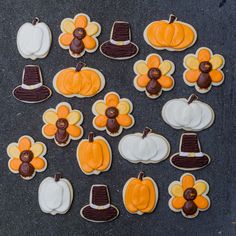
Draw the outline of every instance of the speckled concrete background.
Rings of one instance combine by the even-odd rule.
[[[235,126],[235,89],[236,85],[235,70],[235,42],[236,38],[235,25],[236,0],[227,0],[220,4],[220,0],[178,1],[169,0],[143,1],[99,1],[62,0],[58,1],[22,1],[2,0],[0,10],[0,69],[1,73],[0,84],[1,103],[0,128],[0,161],[1,165],[0,178],[0,235],[182,235],[235,235],[236,215],[236,195]],[[165,124],[160,115],[161,108],[168,100],[179,97],[188,97],[195,90],[184,84],[182,77],[184,69],[182,63],[183,58],[187,53],[194,52],[201,46],[206,46],[212,48],[213,52],[223,54],[226,60],[224,71],[226,77],[225,82],[221,87],[213,88],[211,92],[203,95],[199,95],[200,99],[212,106],[216,115],[215,124],[209,129],[199,133],[202,149],[212,157],[212,163],[206,168],[192,173],[198,178],[202,178],[209,182],[212,207],[206,212],[202,213],[196,218],[191,220],[183,218],[181,214],[176,214],[170,211],[168,207],[169,196],[167,190],[169,183],[179,178],[183,172],[173,168],[167,160],[159,164],[132,164],[122,159],[117,150],[117,146],[121,137],[126,134],[140,131],[146,126],[152,127],[154,131],[163,135],[170,141],[173,153],[178,150],[179,140],[182,131],[175,130]],[[54,107],[61,101],[69,101],[73,107],[81,110],[85,117],[83,126],[85,131],[85,137],[91,131],[95,131],[91,124],[93,116],[91,110],[92,103],[101,98],[108,92],[114,90],[124,97],[130,98],[133,102],[134,108],[135,126],[116,138],[108,137],[105,133],[97,132],[108,139],[112,147],[114,156],[112,167],[109,171],[98,176],[85,176],[79,168],[75,156],[75,152],[78,142],[72,142],[65,148],[60,148],[51,141],[44,138],[41,133],[42,121],[42,114],[48,107]],[[55,92],[52,87],[52,78],[60,69],[76,65],[77,60],[69,56],[68,52],[60,48],[57,41],[60,30],[60,21],[66,17],[72,17],[80,12],[84,12],[102,25],[102,32],[98,40],[102,42],[108,39],[112,24],[116,20],[123,20],[131,22],[133,41],[138,44],[140,51],[136,57],[127,61],[114,61],[106,58],[98,51],[93,54],[86,54],[82,59],[91,67],[97,68],[103,72],[107,81],[105,89],[94,98],[82,99],[67,99]],[[146,44],[142,35],[147,24],[156,19],[167,19],[170,13],[174,13],[180,20],[193,24],[198,33],[198,40],[193,47],[183,52],[171,52],[163,51],[159,52],[163,58],[172,60],[176,66],[175,78],[176,84],[173,91],[164,93],[158,100],[147,99],[145,95],[140,93],[133,87],[132,82],[134,75],[132,67],[135,61],[143,58],[156,51]],[[48,146],[48,152],[46,156],[49,165],[45,172],[37,174],[33,180],[25,181],[10,172],[7,167],[8,157],[6,153],[6,147],[10,142],[17,141],[20,136],[25,134],[31,135],[37,140],[43,141]],[[126,211],[122,202],[122,189],[127,179],[138,174],[142,169],[158,183],[160,194],[158,205],[153,215],[133,216]],[[47,176],[53,176],[56,171],[62,171],[65,177],[70,180],[74,188],[74,200],[70,211],[65,215],[53,216],[42,213],[38,205],[37,193],[40,182]],[[31,20],[35,15],[50,26],[53,34],[53,42],[49,56],[45,59],[34,62],[26,60],[19,55],[16,44],[16,36],[18,28],[24,23]],[[89,201],[89,193],[91,185],[97,183],[108,184],[113,202],[120,210],[120,217],[113,222],[105,224],[96,224],[87,222],[80,217],[79,210]],[[11,92],[21,81],[22,71],[25,64],[39,64],[42,70],[45,84],[52,88],[53,96],[44,103],[31,105],[20,103],[12,97]]]

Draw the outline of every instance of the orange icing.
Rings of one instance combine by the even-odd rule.
[[[161,76],[160,80],[159,78],[158,81],[163,88],[171,88],[173,85],[173,80],[168,76]]]
[[[212,82],[214,83],[218,83],[222,81],[223,77],[223,72],[219,70],[212,70],[211,72],[210,70],[210,74],[209,72]]]
[[[10,159],[9,163],[10,169],[14,171],[18,171],[21,164],[22,163],[20,159],[18,158],[14,158]]]
[[[31,146],[31,140],[29,138],[25,137],[24,136],[21,140],[20,138],[19,145],[18,147],[21,152],[25,150],[29,150]]]
[[[209,204],[208,200],[203,196],[199,195],[199,197],[198,195],[194,201],[195,205],[196,204],[198,208],[203,209],[204,209],[208,208]]]
[[[118,123],[122,126],[124,127],[128,127],[132,125],[133,121],[131,117],[127,114],[121,115],[122,114],[118,115],[117,119],[116,117]]]
[[[172,205],[175,209],[179,209],[183,208],[184,205],[186,201],[183,197],[176,197],[172,199]]]
[[[107,106],[110,107],[115,107],[117,106],[119,102],[119,98],[116,94],[110,93],[111,94],[107,95],[105,101]]]
[[[32,161],[31,160],[31,164],[36,168],[34,169],[40,170],[44,168],[45,167],[45,163],[44,160],[38,157],[34,157]]]
[[[211,54],[209,50],[205,48],[201,49],[198,53],[198,58],[199,62],[205,61],[209,61],[211,58]]]
[[[48,124],[43,127],[43,132],[48,136],[54,136],[55,135],[57,131],[57,127],[55,125],[51,124]]]
[[[108,118],[104,115],[98,115],[97,118],[96,116],[94,121],[96,126],[100,127],[101,128],[105,126],[106,126],[106,125]]]
[[[183,190],[186,190],[188,188],[192,188],[194,185],[194,179],[192,175],[186,175],[183,177],[182,184]]]
[[[69,110],[68,106],[64,105],[63,105],[59,106],[59,107],[57,111],[58,118],[66,118],[69,113],[70,113],[70,108]]]
[[[81,128],[77,126],[73,125],[69,125],[66,131],[73,137],[79,137],[81,134]]]
[[[65,33],[66,34],[62,34],[59,39],[60,43],[65,46],[69,46],[72,41],[74,37],[73,34]]]
[[[88,21],[86,16],[84,15],[80,15],[76,17],[75,22],[75,27],[78,28],[78,27],[85,28],[87,25]]]
[[[199,70],[188,70],[187,72],[186,70],[185,76],[186,80],[191,83],[197,82],[198,79],[201,73]]]

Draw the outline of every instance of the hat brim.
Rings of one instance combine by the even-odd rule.
[[[179,155],[179,153],[175,154],[170,158],[170,163],[175,167],[182,170],[195,170],[203,168],[207,166],[210,162],[210,158],[209,156],[205,154],[201,157],[184,157]]]
[[[111,205],[109,208],[105,209],[100,209],[100,210],[92,208],[88,204],[81,209],[81,216],[85,219],[89,221],[96,222],[104,222],[111,221],[118,217],[119,213],[119,211],[115,206]]]
[[[109,58],[114,59],[121,60],[128,59],[133,57],[137,54],[139,50],[137,45],[131,42],[129,44],[125,45],[117,45],[113,44],[109,41],[105,41],[100,47],[100,50],[103,55]]]
[[[32,89],[32,90],[25,89],[20,86],[16,87],[13,91],[13,96],[18,100],[22,102],[29,103],[38,103],[43,101],[47,99],[51,96],[52,92],[51,91],[47,86],[43,85],[42,86],[36,89]]]

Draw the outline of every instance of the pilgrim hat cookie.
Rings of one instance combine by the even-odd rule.
[[[50,49],[52,38],[51,32],[47,24],[43,23],[44,22],[39,22],[39,18],[35,17],[31,23],[28,22],[22,25],[19,29],[17,35],[17,44],[18,50],[22,57],[27,58],[34,60],[38,58],[44,58],[47,56]]]
[[[137,54],[139,49],[137,45],[131,42],[131,32],[130,25],[128,22],[120,21],[115,21],[113,24],[110,37],[110,40],[109,40],[105,42],[100,46],[100,50],[103,55],[107,57],[112,59],[121,60],[128,59],[133,57]]]
[[[180,145],[180,149],[179,152],[171,156],[170,161],[171,164],[175,167],[179,169],[186,170],[195,170],[203,168],[207,166],[210,162],[210,157],[206,154],[202,152],[201,153],[201,148],[200,143],[198,137],[196,133],[185,133],[181,135]]]
[[[47,149],[44,143],[40,142],[35,142],[33,138],[29,136],[25,135],[21,137],[20,137],[17,143],[12,143],[8,145],[7,149],[7,153],[10,158],[8,162],[8,167],[11,172],[15,174],[19,173],[22,178],[26,180],[30,180],[31,179],[35,176],[36,172],[43,172],[47,167],[47,162],[44,157],[45,153],[46,155]]]
[[[52,92],[51,91],[47,86],[43,85],[43,83],[41,71],[39,66],[37,65],[26,65],[23,71],[22,82],[22,84],[16,87],[12,92],[14,97],[18,100],[25,103],[38,103],[43,101],[47,99],[51,96]]]
[[[48,213],[52,215],[61,214],[65,214],[70,208],[71,204],[73,200],[73,189],[71,184],[67,179],[63,178],[62,177],[61,173],[57,173],[54,177],[55,178],[49,177],[45,178],[41,183],[38,190],[38,197],[39,205],[41,209],[44,213]]]
[[[106,222],[111,221],[117,218],[119,214],[119,211],[114,205],[110,204],[110,199],[108,189],[109,188],[105,185],[99,184],[97,185],[92,185],[90,193],[90,197],[89,204],[83,207],[80,212],[81,216],[85,219],[89,221],[100,223],[101,222]]]

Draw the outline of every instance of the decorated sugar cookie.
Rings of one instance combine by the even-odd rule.
[[[88,136],[88,139],[85,139],[81,140],[77,148],[77,157],[78,163],[82,171],[87,175],[96,174],[96,175],[102,172],[108,171],[110,168],[112,160],[112,154],[111,149],[109,144],[103,137],[99,136],[94,137],[94,133],[90,132]]]
[[[221,69],[224,67],[225,62],[224,57],[218,54],[213,54],[212,52],[209,48],[203,47],[197,50],[196,54],[187,54],[184,58],[184,66],[186,69],[183,75],[184,81],[187,85],[191,86],[195,86],[195,89],[200,93],[205,93],[211,90],[212,85],[214,86],[218,86],[222,84],[224,80],[224,74]]]
[[[201,151],[201,148],[200,143],[198,137],[196,133],[185,133],[181,135],[181,137],[179,151],[179,152],[172,155],[170,159],[170,163],[175,167],[179,169],[186,170],[195,170],[203,168],[209,164],[210,162],[210,157],[206,154]]]
[[[83,121],[83,117],[82,113],[78,110],[72,110],[70,104],[65,102],[60,102],[56,107],[56,109],[51,108],[45,111],[43,115],[44,126],[42,128],[42,132],[43,136],[49,139],[54,139],[55,143],[59,146],[64,146],[68,145],[71,139],[73,140],[77,140],[81,138],[83,134],[83,129],[81,125]]]
[[[137,90],[141,91],[145,91],[146,95],[150,98],[154,99],[160,96],[162,92],[163,91],[167,91],[171,90],[174,86],[174,80],[172,76],[171,76],[174,72],[175,68],[174,64],[170,61],[169,60],[165,60],[163,61],[161,57],[157,54],[150,54],[150,56],[149,54],[144,62],[144,60],[140,60],[135,63],[133,68],[136,75],[134,79],[134,85]]]
[[[34,60],[38,58],[44,58],[48,55],[50,48],[52,39],[51,32],[47,24],[43,23],[44,22],[39,22],[39,18],[35,17],[31,23],[28,22],[22,25],[19,29],[17,35],[17,44],[18,50],[22,57],[27,58]]]
[[[59,37],[58,42],[59,40],[59,45],[64,49],[68,49],[71,56],[75,58],[78,58],[83,56],[85,52],[91,53],[96,51],[98,47],[98,42],[97,37],[100,35],[101,29],[100,25],[96,22],[92,21],[91,23],[90,18],[87,14],[80,13],[75,16],[74,19],[69,18],[65,18],[61,23],[61,30],[62,32]]]
[[[37,65],[26,65],[23,71],[22,80],[22,84],[16,87],[12,92],[14,97],[18,100],[25,103],[38,103],[44,101],[50,97],[52,93],[50,89],[47,86],[43,85],[43,81],[41,71],[39,66]]]
[[[197,36],[196,30],[191,25],[181,21],[178,21],[176,16],[175,16],[171,14],[169,18],[169,21],[165,20],[163,20],[155,21],[149,24],[145,29],[144,34],[144,38],[147,44],[158,50],[162,50],[165,49],[169,51],[181,51],[186,49],[192,46],[196,42]]]
[[[117,93],[113,92],[110,92],[105,95],[104,100],[99,100],[94,103],[92,107],[92,111],[95,116],[93,120],[93,124],[96,129],[99,130],[106,130],[107,133],[111,136],[116,136],[120,135],[123,129],[127,129],[132,127],[133,126],[135,121],[133,117],[130,113],[132,112],[133,108],[133,106],[130,100],[125,98],[120,98],[120,97]]]
[[[44,143],[40,142],[35,142],[32,137],[26,135],[19,138],[18,143],[12,143],[8,145],[7,149],[7,153],[10,158],[8,162],[8,167],[11,172],[17,174],[19,173],[22,178],[26,180],[30,180],[31,179],[35,176],[36,172],[43,172],[47,167],[47,162],[44,157],[45,153],[46,155],[47,149]]]
[[[57,173],[54,178],[50,177],[45,178],[41,183],[39,187],[38,193],[38,197],[39,205],[41,209],[44,213],[48,213],[52,215],[61,214],[65,214],[70,208],[73,198],[73,189],[71,184],[67,179],[63,178],[62,179],[61,173]]]
[[[132,214],[136,214],[141,215],[145,213],[152,213],[155,209],[158,199],[158,188],[155,182],[152,178],[148,177],[144,177],[144,173],[140,172],[137,178],[130,178],[126,183],[123,189],[123,202],[127,211]]]
[[[131,32],[130,25],[128,22],[120,21],[115,21],[113,24],[110,37],[110,40],[109,40],[105,42],[100,46],[100,50],[103,55],[111,59],[119,60],[123,60],[132,58],[133,57],[138,53],[139,49],[137,45],[132,42],[131,41]]]
[[[187,99],[183,98],[177,99],[173,99],[169,101],[163,106],[162,111],[162,117],[164,121],[172,127],[176,129],[183,129],[187,131],[200,131],[209,128],[213,124],[215,117],[214,111],[209,105],[198,100],[197,96],[193,94]]]
[[[172,211],[177,212],[181,212],[184,217],[189,218],[194,218],[198,215],[200,211],[207,211],[210,206],[210,200],[207,195],[209,190],[209,186],[208,183],[203,180],[196,180],[194,176],[190,173],[186,173],[181,176],[181,177],[180,181],[175,181],[170,184],[168,189],[170,196],[171,194],[171,198],[169,201],[169,206]]]
[[[80,212],[81,216],[85,219],[89,221],[98,223],[111,221],[117,218],[119,214],[119,210],[113,205],[110,202],[110,198],[108,188],[106,185],[98,184],[94,185],[92,185],[90,192],[89,204],[83,207]]]
[[[86,97],[91,97],[95,95],[101,91],[104,88],[105,84],[105,79],[102,73],[99,71],[95,69],[88,67],[85,66],[85,63],[81,62],[79,62],[74,69],[74,67],[67,68],[60,71],[54,76],[53,83],[54,89],[60,94],[61,94],[66,97],[77,97],[81,98]]]
[[[170,147],[169,142],[162,136],[154,133],[153,134],[151,129],[146,127],[143,132],[144,133],[136,133],[127,135],[122,138],[119,143],[118,149],[122,157],[127,160],[133,163],[139,163],[139,162],[147,164],[150,163],[157,163],[165,159],[169,156],[170,151]]]

